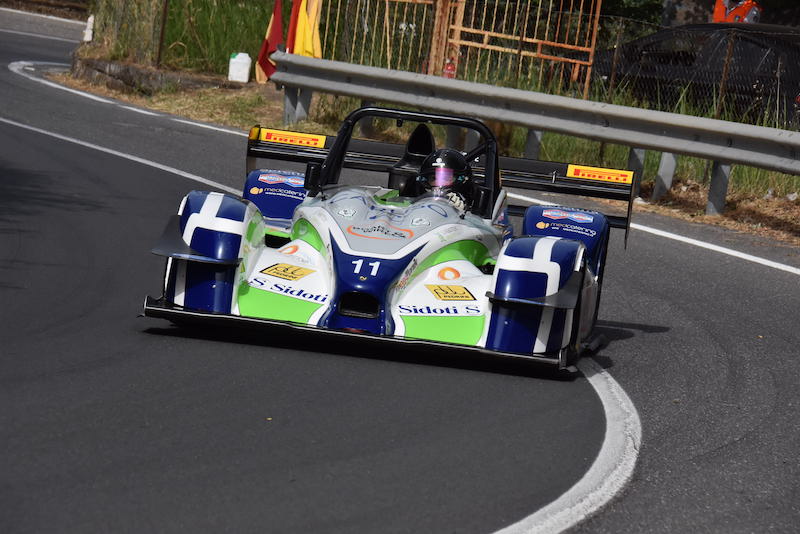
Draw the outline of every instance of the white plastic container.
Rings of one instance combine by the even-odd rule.
[[[252,60],[248,53],[232,53],[229,62],[229,67],[228,80],[233,81],[247,83],[249,80],[250,71],[252,64]]]

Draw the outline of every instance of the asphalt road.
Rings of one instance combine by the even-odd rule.
[[[394,353],[376,355],[365,348],[321,347],[309,341],[177,330],[161,322],[137,317],[144,293],[157,294],[161,263],[147,251],[184,193],[198,185],[172,174],[0,122],[0,293],[4,303],[0,325],[0,532],[168,531],[379,532],[488,532],[516,522],[560,495],[588,469],[604,436],[603,411],[587,380],[557,381],[520,370]],[[596,358],[628,392],[642,420],[643,440],[634,477],[620,496],[574,530],[582,532],[795,532],[800,524],[798,407],[800,276],[635,230],[626,252],[617,238],[610,252],[599,325],[612,342]],[[93,101],[37,84],[4,68],[15,60],[66,62],[73,44],[0,32],[0,117],[136,155],[238,188],[243,172],[243,138]],[[636,222],[799,267],[799,250],[738,233],[637,213]],[[20,22],[0,12],[0,28],[20,28]]]
[[[184,193],[198,185],[171,173],[0,122],[0,268],[3,275],[0,374],[0,532],[170,531],[301,532],[424,531],[486,532],[514,523],[560,495],[584,474],[603,440],[604,416],[594,391],[583,378],[563,383],[504,367],[390,352],[378,354],[367,347],[323,347],[311,340],[178,330],[164,322],[137,317],[145,294],[158,294],[163,261],[148,252]],[[71,44],[0,32],[0,117],[119,150],[237,186],[243,177],[244,138],[141,114],[37,84],[5,68],[12,60],[64,61]]]

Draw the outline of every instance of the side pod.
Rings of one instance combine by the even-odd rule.
[[[258,212],[254,206],[233,196],[212,192],[193,191],[185,197],[177,215],[171,217],[163,235],[152,252],[168,258],[164,286],[164,296],[168,302],[187,308],[211,312],[230,313],[234,295],[235,276],[241,259],[250,214]]]
[[[529,354],[545,354],[556,357],[561,350],[577,344],[576,312],[579,314],[580,298],[586,275],[586,247],[579,241],[554,237],[523,236],[512,239],[501,252],[495,270],[494,290],[487,295],[492,305],[492,316],[486,343],[488,349]]]

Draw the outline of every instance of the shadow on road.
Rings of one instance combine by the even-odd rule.
[[[294,333],[277,332],[270,330],[268,340],[263,332],[246,329],[213,327],[192,325],[172,326],[163,327],[150,327],[143,330],[146,334],[174,337],[188,337],[199,339],[326,354],[401,362],[420,365],[427,365],[551,380],[573,381],[580,373],[570,372],[561,372],[547,365],[534,362],[499,359],[490,355],[484,355],[452,348],[442,347],[409,350],[403,346],[393,346],[391,342],[384,339],[377,341],[366,336],[362,339],[358,338],[349,338],[343,342],[332,342],[330,336],[324,334],[299,336]]]

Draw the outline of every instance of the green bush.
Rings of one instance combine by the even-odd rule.
[[[246,52],[255,60],[262,44],[269,19],[273,9],[273,2],[261,0],[170,0],[170,6],[164,48],[162,54],[162,63],[166,66],[178,69],[187,69],[222,74],[227,72],[230,53]],[[288,10],[284,20],[288,24]],[[287,0],[284,4],[291,5]]]
[[[255,60],[260,49],[274,4],[273,0],[169,0],[169,7],[161,58],[161,64],[169,68],[193,70],[222,74],[226,73],[231,52],[247,52]],[[122,2],[118,0],[94,0],[91,9],[96,18],[96,45],[106,50],[109,59],[127,60],[154,65],[158,55],[164,0],[138,0]],[[284,4],[284,20],[287,25],[291,2],[286,0]]]

